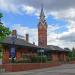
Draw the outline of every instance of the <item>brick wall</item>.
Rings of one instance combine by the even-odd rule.
[[[4,49],[3,53],[3,57],[2,62],[3,64],[8,63],[9,63],[9,53],[7,49]]]
[[[21,54],[20,51],[17,51],[16,54],[16,60],[19,60],[21,58]]]
[[[54,52],[53,54],[52,52],[52,60],[53,62],[58,61],[58,54]]]
[[[11,72],[24,71],[28,70],[37,69],[46,68],[55,66],[59,65],[61,65],[56,62],[52,63],[54,62],[51,63],[41,63],[43,64],[39,63],[29,64],[3,64],[3,68],[4,67],[6,72]]]
[[[67,56],[65,52],[64,54],[64,60],[66,63],[67,60]]]
[[[75,64],[75,61],[71,61],[68,63],[72,64]]]

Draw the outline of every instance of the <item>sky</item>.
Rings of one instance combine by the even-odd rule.
[[[29,35],[29,40],[31,43],[35,42],[37,46],[38,42],[38,33],[37,29],[39,21],[39,17],[41,9],[41,4],[43,4],[45,16],[46,18],[45,17],[48,27],[47,32],[47,36],[48,40],[47,41],[48,45],[54,45],[59,46],[63,48],[65,47],[69,47],[70,48],[75,47],[75,0],[0,0],[0,12],[4,14],[3,15],[2,21],[7,28],[8,26],[11,30],[15,29],[17,30],[17,34],[23,36],[24,40],[25,38],[25,34],[28,33]]]

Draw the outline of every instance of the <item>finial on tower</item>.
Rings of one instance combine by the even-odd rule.
[[[40,21],[43,22],[45,21],[45,16],[43,8],[43,4],[41,4],[41,10],[40,17]]]

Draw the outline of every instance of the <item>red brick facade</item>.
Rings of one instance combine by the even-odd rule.
[[[53,52],[52,55],[52,61],[65,62],[67,61],[67,55],[66,54],[68,53],[62,52]]]
[[[53,54],[52,52],[52,61],[55,62],[59,60],[58,55],[55,51]]]
[[[9,62],[9,52],[10,54],[9,50],[11,49],[11,45],[12,45],[10,40],[9,42],[11,43],[6,44],[5,42],[6,46],[6,49],[4,46],[3,55],[3,63],[6,70],[7,71],[14,71],[12,72],[17,71],[22,71],[34,69],[44,68],[53,66],[58,65],[59,62],[63,62],[67,60],[66,52],[61,50],[57,50],[57,49],[52,50],[48,48],[49,49],[47,50],[46,50],[47,44],[47,25],[44,18],[45,18],[43,11],[42,9],[41,13],[40,20],[38,27],[38,46],[33,47],[35,46],[30,43],[29,44],[29,39],[28,34],[26,36],[26,40],[22,40],[19,42],[16,43],[18,44],[14,44],[16,49],[16,61],[20,59],[21,57],[22,59],[22,55],[23,53],[27,54],[30,53],[28,54],[33,55],[37,54],[37,49],[45,48],[44,49],[44,51],[47,51],[49,50],[50,53],[51,51],[51,62],[53,62],[48,64],[48,63],[39,64],[41,63],[33,64],[29,63],[31,64],[20,64],[14,65],[16,64],[12,65],[8,64]],[[16,36],[17,38],[17,33],[15,29],[12,34],[12,36]],[[17,39],[17,41],[21,39],[19,39],[15,38]]]
[[[3,51],[3,56],[2,63],[4,64],[9,63],[9,53],[8,49],[5,48]]]
[[[66,54],[68,53],[64,52],[59,52],[61,53],[54,51],[52,52],[51,53],[51,57],[50,57],[52,62],[66,62],[67,60],[67,55]],[[32,51],[28,48],[22,48],[24,49],[20,49],[16,51],[16,61],[20,59],[21,57],[22,59],[22,55],[25,53],[26,54],[30,54],[32,56],[38,53]],[[4,49],[3,54],[3,64],[9,63],[9,59],[10,61],[9,56],[9,50],[8,49]]]
[[[38,45],[42,47],[48,46],[47,45],[47,27],[44,25],[40,24],[38,28]]]
[[[47,46],[47,25],[45,20],[45,16],[43,11],[43,7],[41,10],[40,17],[40,21],[38,25],[38,46],[45,47]]]
[[[54,62],[50,63],[41,63],[43,64],[39,63],[27,64],[6,64],[0,65],[0,67],[5,68],[6,73],[7,72],[11,72],[24,71],[35,69],[38,69],[51,67],[61,65],[57,62],[52,63]]]

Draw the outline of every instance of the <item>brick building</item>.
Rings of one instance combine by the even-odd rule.
[[[43,8],[41,10],[39,23],[38,24],[38,46],[37,46],[33,43],[34,44],[30,43],[29,42],[29,36],[30,35],[26,34],[26,39],[22,39],[17,37],[17,31],[15,30],[12,31],[12,36],[6,37],[1,43],[3,46],[3,64],[9,63],[11,56],[11,48],[13,52],[13,48],[12,47],[14,46],[15,50],[14,49],[15,53],[15,60],[17,60],[21,59],[21,58],[23,55],[24,54],[28,55],[30,57],[34,55],[37,55],[38,50],[44,49],[42,50],[44,50],[44,54],[49,58],[50,58],[51,61],[56,62],[54,61],[59,62],[59,61],[63,62],[67,60],[67,52],[69,52],[57,46],[49,45],[47,45],[47,23],[46,22],[44,13]],[[12,38],[13,37],[15,38]],[[13,44],[14,42],[14,45]]]
[[[43,7],[41,10],[40,16],[40,20],[38,26],[38,46],[45,47],[47,46],[47,24],[45,18],[44,12],[43,11]]]

